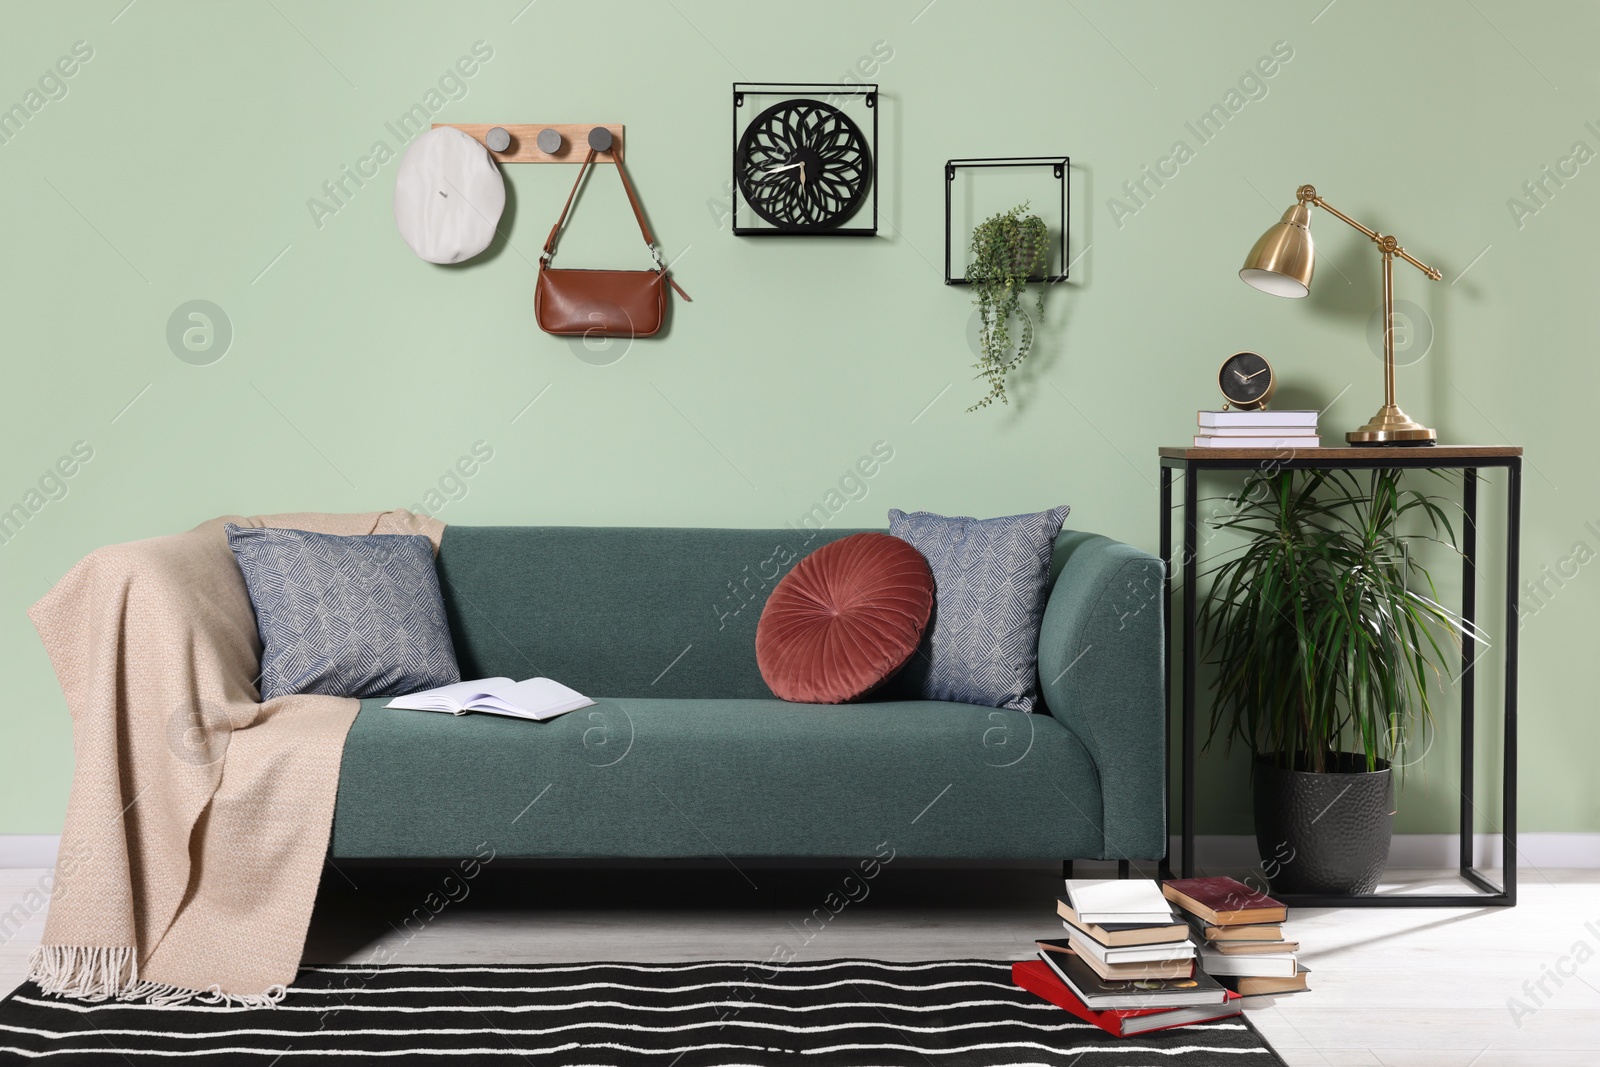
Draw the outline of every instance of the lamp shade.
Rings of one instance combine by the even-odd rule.
[[[1303,203],[1298,203],[1285,212],[1280,221],[1269,228],[1252,247],[1239,273],[1242,280],[1261,291],[1277,296],[1301,298],[1308,294],[1314,268],[1314,245],[1309,231],[1310,209]]]

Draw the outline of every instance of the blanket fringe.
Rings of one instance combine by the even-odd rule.
[[[29,976],[45,993],[90,1002],[111,1000],[146,1003],[155,1006],[197,1003],[253,1008],[271,1008],[286,997],[286,986],[273,985],[261,994],[226,994],[216,984],[202,990],[140,980],[135,950],[131,947],[106,947],[41,945],[30,954]]]

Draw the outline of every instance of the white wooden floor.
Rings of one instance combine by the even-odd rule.
[[[846,881],[847,866],[794,869],[747,865],[519,869],[498,861],[468,880],[459,869],[390,870],[347,865],[326,875],[307,949],[309,962],[547,962],[604,959],[645,960],[768,959],[780,944],[802,959],[859,956],[899,960],[969,957],[1019,959],[1029,956],[1034,937],[1060,935],[1052,903],[1061,886],[1053,869],[933,869],[893,863],[872,880]],[[1290,930],[1302,943],[1314,990],[1252,1012],[1252,1019],[1292,1067],[1593,1067],[1600,1062],[1600,871],[1523,871],[1519,906],[1513,909],[1390,909],[1302,910],[1291,916]],[[34,914],[0,944],[0,991],[8,991],[24,977],[26,956],[42,930],[43,914]],[[45,871],[0,869],[0,916],[27,902]],[[1424,872],[1395,872],[1385,888],[1458,887],[1454,880]],[[1513,997],[1532,1010],[1517,1020],[1507,1003]]]

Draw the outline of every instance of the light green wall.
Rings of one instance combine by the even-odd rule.
[[[1455,442],[1518,442],[1529,448],[1523,564],[1530,574],[1600,549],[1594,301],[1600,165],[1580,166],[1537,212],[1515,219],[1507,201],[1582,143],[1600,150],[1600,105],[1593,54],[1600,14],[1592,3],[1429,2],[983,3],[952,0],[750,6],[708,2],[241,3],[97,2],[6,6],[0,38],[0,106],[19,100],[79,40],[94,54],[0,151],[4,262],[0,322],[6,389],[0,432],[0,508],[22,501],[54,462],[82,440],[94,455],[0,552],[0,673],[8,699],[0,773],[0,832],[55,832],[64,810],[72,759],[65,709],[24,609],[96,545],[176,531],[218,513],[411,506],[481,439],[495,456],[439,514],[448,522],[763,526],[795,521],[877,440],[895,455],[836,523],[874,526],[890,505],[992,516],[1071,502],[1075,525],[1155,548],[1155,448],[1190,435],[1196,408],[1215,406],[1215,365],[1240,347],[1267,353],[1286,382],[1285,403],[1325,405],[1329,437],[1365,419],[1379,402],[1380,372],[1362,331],[1378,300],[1377,257],[1357,235],[1324,216],[1314,226],[1325,264],[1310,301],[1273,301],[1234,278],[1243,253],[1305,181],[1445,272],[1441,284],[1399,267],[1396,290],[1432,318],[1433,350],[1400,376],[1404,406]],[[480,41],[493,52],[436,121],[625,122],[631,172],[692,303],[676,305],[669,337],[636,343],[618,363],[594,365],[534,326],[532,261],[574,172],[568,167],[513,167],[512,247],[471,268],[437,269],[409,254],[391,223],[392,162],[318,226],[307,200],[393,135],[387,128]],[[734,79],[835,80],[882,52],[881,236],[872,240],[734,239],[719,216],[729,159],[729,86]],[[1073,156],[1072,282],[1050,294],[1037,357],[1006,408],[970,415],[969,292],[941,284],[945,158],[1057,152]],[[1600,830],[1594,691],[1600,568],[1571,561],[1565,582],[1523,627],[1522,827],[1538,831]],[[644,265],[613,176],[600,173],[564,247],[569,265]],[[233,322],[233,346],[219,363],[190,366],[167,350],[167,317],[190,299],[214,300]],[[1452,733],[1445,730],[1404,796],[1401,830],[1444,830],[1452,819]],[[1293,54],[1205,145],[1186,129],[1277,47]],[[1194,155],[1130,216],[1107,202],[1183,139]],[[1205,831],[1242,830],[1243,792],[1219,766],[1208,775]]]

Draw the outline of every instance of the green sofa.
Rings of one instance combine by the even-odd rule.
[[[1056,540],[1056,576],[1041,631],[1040,676],[1048,715],[896,697],[892,682],[878,698],[841,706],[791,704],[773,698],[757,670],[753,636],[766,596],[794,559],[851,531],[451,526],[444,535],[437,565],[463,677],[546,675],[596,698],[598,705],[542,724],[487,715],[452,716],[383,709],[383,699],[365,701],[345,744],[330,851],[334,859],[429,859],[471,856],[487,844],[500,858],[871,857],[886,843],[898,857],[1155,860],[1166,853],[1161,563],[1147,554],[1099,535],[1066,531]]]

